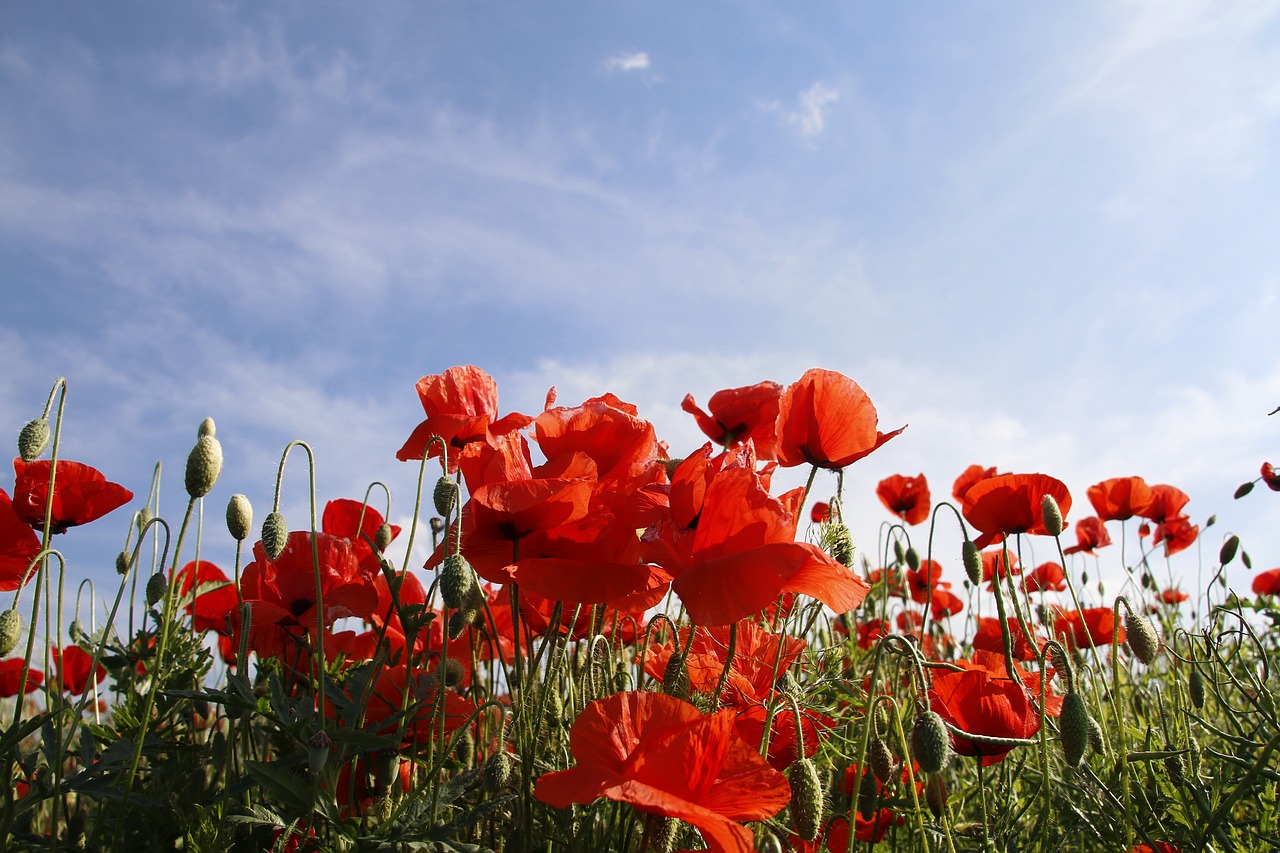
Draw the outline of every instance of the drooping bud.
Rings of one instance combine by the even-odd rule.
[[[448,517],[453,509],[459,493],[459,486],[457,482],[447,476],[441,476],[437,481],[433,491],[433,503],[438,514],[443,517]]]
[[[878,780],[884,784],[888,784],[893,778],[897,771],[897,763],[889,746],[882,738],[876,737],[870,743],[868,749],[868,762]]]
[[[7,655],[17,646],[22,634],[22,621],[19,612],[13,608],[0,613],[0,657]]]
[[[83,640],[89,640],[84,631],[82,623],[79,618],[73,618],[68,629],[68,633],[71,639],[78,644]]]
[[[1064,521],[1059,504],[1051,494],[1044,494],[1042,502],[1042,518],[1047,534],[1055,537],[1060,535],[1064,527]]]
[[[462,663],[456,658],[450,657],[443,661],[438,671],[438,675],[442,684],[447,688],[453,688],[461,684],[466,675],[465,669]]]
[[[440,591],[444,604],[451,609],[461,608],[469,596],[471,588],[476,586],[475,574],[468,561],[460,554],[451,554],[444,559],[440,574]]]
[[[893,546],[896,563],[900,564],[905,561],[905,552],[902,544],[900,540],[895,539],[893,542]]]
[[[244,494],[234,494],[229,500],[226,512],[226,521],[228,529],[235,540],[242,542],[248,537],[252,528],[253,513],[250,501]]]
[[[822,787],[815,764],[808,757],[802,757],[794,762],[789,769],[788,776],[792,797],[791,802],[791,812],[797,835],[805,841],[812,841],[816,839],[820,830],[823,816],[823,796]]]
[[[126,552],[123,551],[117,554],[115,565],[117,573],[122,576],[128,573],[130,561]]]
[[[1089,748],[1098,754],[1105,754],[1106,750],[1106,746],[1101,725],[1091,714],[1089,717],[1089,727],[1088,738]]]
[[[910,736],[912,756],[926,773],[939,773],[946,767],[950,760],[952,752],[949,733],[941,716],[932,710],[921,713],[916,719]]]
[[[286,523],[282,515],[277,511],[271,511],[264,520],[262,527],[261,536],[264,549],[269,559],[275,560],[284,552],[288,539],[288,532]]]
[[[212,419],[206,419],[206,423],[210,424],[210,432],[206,434],[202,433],[188,457],[185,473],[186,490],[191,498],[203,498],[213,487],[220,473],[223,462],[223,455],[220,443],[212,434]]]
[[[1188,688],[1191,702],[1194,708],[1198,710],[1203,708],[1205,701],[1205,689],[1204,680],[1198,669],[1193,668],[1189,677]]]
[[[944,777],[934,773],[928,777],[925,783],[925,799],[930,812],[938,819],[942,818],[946,810],[948,793]]]
[[[1150,665],[1160,650],[1160,643],[1155,630],[1149,618],[1137,614],[1126,608],[1125,626],[1128,646],[1135,656],[1145,665]]]
[[[1226,539],[1220,549],[1219,560],[1220,564],[1225,565],[1231,562],[1237,552],[1239,545],[1239,537],[1233,534]]]
[[[1234,494],[1234,499],[1239,499],[1247,495],[1252,491],[1255,484],[1253,481],[1242,483],[1237,489]]]
[[[852,567],[855,553],[855,546],[852,535],[849,529],[843,522],[835,521],[822,527],[822,547],[834,560],[848,567]]]
[[[963,563],[967,576],[972,584],[976,586],[982,582],[983,570],[982,556],[977,546],[972,540],[966,539],[963,544],[962,553]]]
[[[314,778],[318,777],[323,771],[328,759],[332,745],[332,740],[322,728],[316,731],[308,740],[307,762],[310,775]]]
[[[914,571],[919,571],[920,565],[920,558],[918,552],[913,548],[908,548],[905,553],[905,560],[908,568]]]
[[[442,518],[438,517],[433,517],[429,519],[429,525],[433,534],[438,535],[444,531],[444,522]]]
[[[478,611],[471,611],[464,609],[458,609],[450,613],[448,625],[448,632],[450,640],[456,640],[466,629],[474,623],[478,615]]]
[[[677,652],[671,655],[664,669],[663,686],[663,692],[668,695],[688,702],[690,692],[690,681],[686,663],[682,655]]]
[[[18,447],[19,455],[24,462],[31,462],[38,458],[47,446],[50,438],[50,427],[46,418],[42,417],[30,421],[21,429],[18,440]]]
[[[379,552],[384,552],[391,542],[393,537],[393,530],[389,523],[385,522],[380,525],[375,533],[374,540],[374,545]]]
[[[485,765],[483,773],[483,781],[485,789],[492,794],[499,793],[511,784],[514,774],[513,760],[500,743],[500,751],[489,758]]]
[[[1079,766],[1089,745],[1090,737],[1090,716],[1083,699],[1077,691],[1071,690],[1063,698],[1062,709],[1059,717],[1060,735],[1065,763],[1072,768]]]
[[[1241,551],[1241,559],[1246,569],[1252,569],[1252,562],[1250,557],[1247,551]]]
[[[152,574],[147,583],[145,589],[145,594],[146,602],[149,607],[153,607],[164,597],[167,587],[167,579],[163,571]]]

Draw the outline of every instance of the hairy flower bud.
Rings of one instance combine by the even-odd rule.
[[[391,542],[393,538],[393,530],[389,523],[385,522],[378,527],[375,533],[374,540],[374,544],[378,552],[384,552]]]
[[[229,532],[238,541],[244,541],[249,535],[252,527],[253,513],[249,499],[244,494],[234,494],[229,500],[226,512],[226,521]]]
[[[1059,504],[1052,495],[1045,494],[1042,501],[1042,518],[1047,534],[1055,537],[1061,534],[1064,527],[1064,521]]]
[[[925,783],[925,796],[926,804],[935,818],[941,819],[946,810],[948,795],[945,779],[942,775],[935,774],[929,776]]]
[[[130,563],[130,559],[127,553],[123,551],[116,555],[115,567],[118,574],[122,576],[126,575],[129,569]]]
[[[878,780],[884,784],[888,784],[892,779],[897,771],[897,763],[889,746],[882,738],[876,737],[870,743],[868,749],[868,762]]]
[[[1073,690],[1064,695],[1059,721],[1060,735],[1064,758],[1068,766],[1074,768],[1079,766],[1089,745],[1090,739],[1090,716],[1084,701],[1080,694]]]
[[[915,721],[910,737],[912,756],[926,773],[939,773],[946,767],[950,760],[952,752],[949,733],[941,716],[935,711],[927,711],[920,714]]]
[[[50,427],[46,418],[42,417],[30,421],[21,429],[18,440],[19,455],[24,462],[31,462],[38,458],[47,446],[50,438]]]
[[[822,787],[815,764],[808,757],[802,757],[794,762],[788,770],[788,779],[792,795],[791,804],[792,819],[798,836],[805,841],[812,841],[816,839],[820,830],[823,816],[823,796]]]
[[[1203,708],[1205,701],[1205,690],[1204,679],[1198,669],[1193,668],[1190,674],[1188,688],[1191,702],[1194,708],[1198,710]]]
[[[264,549],[269,559],[275,560],[284,552],[288,539],[288,532],[286,523],[282,515],[276,511],[271,511],[264,520],[262,527],[261,536]]]
[[[201,423],[198,428],[198,438],[208,437],[212,438],[216,436],[216,426],[212,417],[206,417]]]
[[[499,793],[510,785],[514,776],[513,758],[502,747],[500,742],[500,751],[489,758],[485,765],[483,772],[483,784],[487,791],[492,794]]]
[[[1130,610],[1126,609],[1125,627],[1129,648],[1138,659],[1145,665],[1150,665],[1158,654],[1160,647],[1160,642],[1153,626],[1148,618],[1137,614]]]
[[[1221,547],[1219,555],[1219,560],[1220,564],[1225,565],[1231,562],[1237,552],[1239,545],[1239,538],[1235,535],[1231,535],[1226,539]]]
[[[436,482],[433,492],[433,503],[438,514],[443,517],[448,517],[453,509],[459,493],[459,487],[457,482],[447,476],[441,476]]]
[[[977,546],[972,540],[966,539],[963,544],[962,553],[963,566],[971,583],[976,586],[982,582],[983,570],[982,556]]]
[[[1253,480],[1242,484],[1234,491],[1234,499],[1239,499],[1249,494],[1253,489],[1255,483]]]
[[[836,561],[848,567],[852,567],[854,559],[855,547],[851,532],[843,522],[837,521],[823,526],[821,536],[821,546]]]
[[[466,676],[466,672],[462,663],[456,657],[451,657],[442,661],[437,673],[442,684],[447,688],[454,688],[461,684]]]
[[[905,560],[908,568],[914,571],[919,571],[920,565],[920,558],[918,552],[913,548],[908,548],[905,553]]]
[[[7,655],[17,646],[22,634],[22,621],[19,612],[13,608],[0,613],[0,657]]]
[[[145,594],[146,602],[149,607],[154,607],[164,596],[167,589],[167,579],[163,571],[152,574],[149,578],[145,588]]]
[[[471,588],[476,586],[475,574],[468,561],[460,554],[451,554],[444,559],[440,574],[440,592],[444,604],[451,609],[461,608],[468,597]]]
[[[185,473],[186,490],[191,498],[200,498],[205,496],[214,486],[222,468],[223,456],[220,443],[211,433],[201,435],[188,457]]]
[[[688,670],[683,656],[677,652],[671,655],[664,669],[663,684],[663,692],[668,695],[688,702],[690,692],[690,684]]]

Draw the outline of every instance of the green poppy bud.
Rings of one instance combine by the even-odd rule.
[[[223,458],[220,442],[210,433],[201,435],[188,457],[185,474],[186,489],[191,499],[205,497],[214,486],[222,468]]]
[[[273,511],[265,518],[262,528],[262,542],[268,558],[272,560],[278,559],[287,546],[288,536],[287,526],[283,517],[279,512]]]
[[[1145,665],[1150,665],[1160,650],[1160,642],[1153,626],[1147,617],[1136,614],[1126,608],[1125,627],[1128,645],[1135,657]]]
[[[983,570],[983,563],[980,551],[972,540],[966,539],[963,544],[962,553],[963,564],[968,578],[973,585],[977,586],[982,582]]]
[[[433,491],[433,503],[438,514],[443,517],[448,517],[454,508],[459,492],[459,487],[457,482],[447,476],[441,476],[437,481]]]
[[[128,554],[123,551],[117,554],[115,565],[116,570],[119,575],[123,576],[127,574],[129,569],[130,561]]]
[[[926,773],[940,773],[948,764],[952,754],[950,735],[941,716],[935,711],[925,711],[917,717],[910,736],[912,756]]]
[[[235,540],[243,542],[249,535],[252,527],[253,512],[249,499],[244,494],[235,494],[229,500],[226,512],[226,521],[228,529]]]
[[[948,792],[944,777],[937,774],[929,776],[925,783],[925,796],[926,804],[935,818],[941,819],[946,811]]]
[[[1068,766],[1074,768],[1079,766],[1089,745],[1090,739],[1090,716],[1084,701],[1080,694],[1073,690],[1064,695],[1059,721],[1060,735],[1064,757]]]
[[[47,419],[42,417],[30,421],[21,429],[18,440],[19,455],[24,462],[31,462],[38,458],[47,446],[50,438],[50,427]]]
[[[787,773],[792,796],[791,803],[792,817],[797,835],[805,841],[814,841],[820,832],[823,815],[823,791],[816,767],[810,759],[803,757],[794,762]]]
[[[1060,535],[1064,527],[1064,521],[1059,504],[1052,495],[1045,494],[1042,501],[1042,521],[1048,535],[1056,537]]]
[[[500,743],[500,751],[489,758],[484,767],[483,776],[484,787],[492,794],[500,793],[511,784],[514,776],[513,760]]]
[[[20,614],[13,608],[0,613],[0,657],[7,655],[17,646],[22,634],[22,622]]]
[[[469,595],[470,589],[477,584],[474,573],[468,561],[460,554],[451,554],[444,559],[440,574],[440,591],[444,604],[451,609],[461,608]]]
[[[1235,535],[1231,535],[1226,539],[1221,547],[1219,555],[1219,560],[1220,564],[1225,565],[1231,562],[1237,552],[1239,545],[1239,538]]]
[[[167,589],[167,579],[162,570],[151,575],[145,587],[145,594],[146,602],[149,607],[154,607],[164,596]]]
[[[888,784],[893,778],[897,770],[897,763],[889,746],[882,738],[876,737],[870,743],[868,749],[868,762],[878,780],[884,784]]]
[[[379,552],[384,552],[391,542],[393,537],[393,530],[389,523],[385,522],[380,525],[375,533],[374,540],[374,545]]]
[[[322,728],[316,732],[307,740],[307,761],[309,773],[313,778],[317,778],[323,771],[328,759],[332,745],[332,740]]]
[[[1239,499],[1247,495],[1252,491],[1255,484],[1254,480],[1242,484],[1234,491],[1234,499]]]
[[[1191,702],[1194,708],[1198,710],[1203,708],[1205,701],[1205,689],[1204,680],[1198,669],[1193,668],[1190,674],[1188,688]]]
[[[908,548],[905,553],[905,560],[908,568],[914,571],[919,571],[921,562],[918,552],[913,548]]]
[[[686,664],[682,655],[677,652],[672,654],[665,667],[663,681],[663,692],[668,695],[688,702],[690,692],[689,676]]]

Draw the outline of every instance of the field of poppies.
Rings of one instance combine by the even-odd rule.
[[[876,491],[887,513],[879,542],[855,544],[842,509],[843,470],[905,432],[880,430],[875,405],[851,378],[815,368],[787,387],[768,381],[682,403],[709,440],[701,447],[669,448],[635,407],[609,394],[563,407],[551,392],[539,414],[501,413],[493,378],[469,365],[422,378],[416,386],[425,414],[396,455],[420,471],[418,494],[405,499],[374,483],[363,496],[311,496],[309,519],[279,514],[280,477],[317,462],[301,441],[283,449],[273,507],[254,507],[219,481],[224,452],[211,419],[201,424],[185,470],[186,512],[169,518],[87,464],[58,458],[65,382],[55,382],[42,416],[21,427],[12,490],[0,490],[0,589],[13,596],[0,615],[0,751],[7,780],[0,808],[0,843],[13,850],[634,851],[853,851],[857,850],[1248,851],[1279,848],[1280,714],[1273,685],[1280,569],[1255,573],[1249,600],[1228,591],[1223,568],[1251,560],[1235,536],[1213,537],[1189,518],[1182,490],[1123,475],[1090,486],[1083,501],[1053,476],[970,466],[941,501],[922,475],[887,477]],[[69,607],[81,579],[55,548],[86,523],[120,525],[119,583],[104,613]],[[395,565],[388,549],[410,554],[419,529],[434,547],[427,565]],[[235,546],[235,564],[219,566],[195,556],[213,537]],[[773,474],[794,467],[808,473],[808,486],[774,494]],[[1210,579],[1203,590],[1174,586],[1180,559]],[[1267,463],[1236,499],[1260,484],[1280,492],[1280,475]],[[213,500],[227,525],[192,523]],[[1104,595],[1103,570],[1126,580]],[[386,521],[411,516],[405,532]]]

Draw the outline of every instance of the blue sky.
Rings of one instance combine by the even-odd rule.
[[[0,348],[0,410],[16,436],[60,374],[70,380],[63,450],[144,495],[155,462],[163,462],[162,510],[181,514],[181,469],[202,417],[216,418],[228,463],[208,509],[217,525],[229,494],[244,491],[265,515],[280,450],[296,437],[316,448],[320,498],[359,497],[375,478],[392,485],[397,519],[410,513],[415,472],[393,454],[421,417],[413,382],[455,364],[477,363],[498,378],[503,408],[536,413],[550,384],[566,405],[609,390],[637,404],[679,455],[702,442],[679,400],[769,378],[786,384],[814,365],[839,370],[859,381],[878,404],[884,428],[911,427],[849,473],[858,538],[869,543],[886,516],[871,494],[880,477],[925,472],[939,496],[968,463],[1048,473],[1068,482],[1083,516],[1088,484],[1128,473],[1183,487],[1195,522],[1216,512],[1220,524],[1206,533],[1206,563],[1228,529],[1240,533],[1260,568],[1280,563],[1280,497],[1264,490],[1236,503],[1230,493],[1268,458],[1279,461],[1280,321],[1280,3],[1232,3],[1095,2],[1053,8],[1037,4],[483,3],[6,4],[0,12]],[[103,576],[126,525],[122,513],[66,537],[73,572]],[[305,478],[299,466],[286,475],[285,514],[302,526]],[[1174,559],[1174,576],[1194,579],[1196,558]],[[211,537],[205,555],[229,564],[229,548]]]

